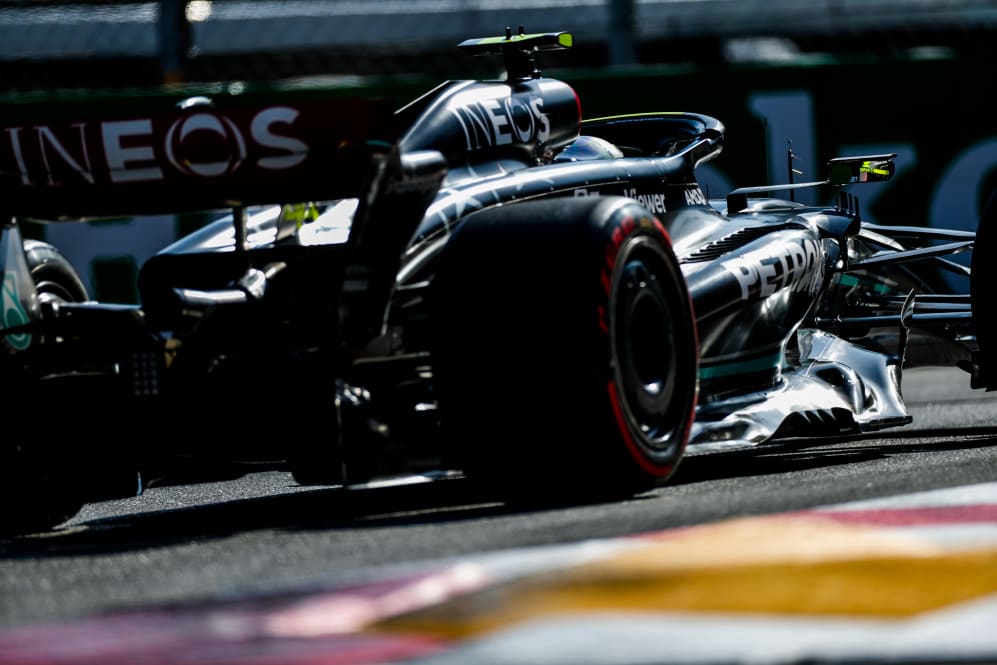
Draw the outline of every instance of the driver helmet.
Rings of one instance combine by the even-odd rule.
[[[554,158],[554,162],[558,163],[593,160],[598,159],[612,159],[624,157],[622,152],[618,147],[606,140],[595,136],[579,136],[576,140],[561,151]]]

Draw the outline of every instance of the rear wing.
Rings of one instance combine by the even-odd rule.
[[[335,91],[304,90],[250,94],[228,91],[208,94],[132,96],[118,95],[38,98],[0,106],[0,215],[50,220],[181,212],[358,196],[374,162],[387,153],[397,137],[393,103],[385,99],[370,99]]]

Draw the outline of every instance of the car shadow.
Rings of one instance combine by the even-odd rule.
[[[63,557],[156,548],[194,540],[221,539],[234,534],[262,530],[352,530],[485,519],[548,510],[573,510],[590,505],[619,503],[619,498],[585,503],[552,501],[544,503],[507,504],[501,501],[467,478],[459,477],[418,484],[355,489],[339,487],[297,488],[289,478],[287,492],[135,512],[75,521],[50,532],[0,540],[0,559]],[[631,501],[654,500],[670,488],[728,479],[770,476],[851,464],[902,455],[991,447],[997,444],[997,427],[960,430],[955,438],[951,430],[894,431],[888,435],[838,437],[819,439],[783,439],[743,451],[687,457],[665,486]]]
[[[107,517],[74,520],[49,532],[4,539],[0,537],[0,558],[73,556],[158,547],[194,539],[222,538],[240,532],[271,529],[289,530],[366,528],[393,524],[437,522],[477,518],[509,511],[502,503],[490,498],[466,478],[456,478],[420,484],[357,489],[321,486],[310,488],[297,487],[289,480],[287,492],[184,506],[130,512]],[[129,499],[139,506],[144,497]]]

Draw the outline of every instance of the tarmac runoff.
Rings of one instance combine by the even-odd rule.
[[[59,624],[24,627],[0,635],[0,661],[3,665],[158,663],[286,665],[353,663],[623,665],[681,663],[997,663],[997,482],[764,517],[748,518],[627,538],[521,550],[443,562],[416,570],[395,571],[373,583],[270,598],[254,598],[208,606],[153,608]]]

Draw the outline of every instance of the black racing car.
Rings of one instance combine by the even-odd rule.
[[[3,229],[2,399],[8,417],[0,451],[0,530],[9,534],[54,527],[89,501],[136,494],[152,484],[229,478],[260,469],[287,469],[303,484],[355,485],[402,473],[434,478],[462,472],[509,501],[625,497],[666,482],[685,455],[745,448],[777,438],[866,432],[911,422],[901,392],[903,369],[917,364],[959,365],[976,388],[997,386],[991,315],[973,307],[994,266],[979,267],[983,280],[945,255],[972,249],[974,233],[865,223],[851,188],[892,176],[893,154],[831,158],[822,181],[740,188],[709,201],[697,181],[697,167],[722,152],[725,127],[709,115],[662,112],[585,119],[573,87],[538,72],[536,53],[572,46],[570,33],[525,33],[460,43],[465,52],[505,59],[504,79],[446,82],[398,109],[390,101],[307,91],[264,97],[221,90],[187,97],[28,105],[7,114],[0,129],[0,204],[8,220]],[[23,237],[22,223],[217,210],[216,218],[151,257],[138,274],[139,304],[94,302],[75,269],[53,245]],[[826,205],[802,205],[793,193],[819,187]],[[992,213],[986,212],[978,241],[992,243]]]

